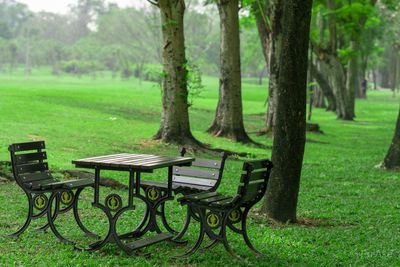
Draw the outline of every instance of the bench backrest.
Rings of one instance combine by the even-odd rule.
[[[238,188],[238,192],[237,192],[240,203],[255,203],[259,201],[264,195],[266,191],[268,182],[273,165],[271,161],[267,159],[262,160],[248,161],[244,163],[243,168],[243,173],[241,177],[241,183]]]
[[[198,159],[192,162],[191,167],[179,167],[175,166],[173,169],[173,182],[179,183],[200,187],[207,191],[215,191],[218,187],[221,181],[223,173],[226,157],[227,159],[227,153],[222,153],[220,160]],[[185,155],[186,151],[185,149],[182,149],[181,156]]]
[[[54,179],[49,172],[48,163],[44,161],[46,161],[47,155],[45,151],[45,141],[36,141],[32,142],[20,143],[11,144],[9,147],[14,177],[16,181],[20,186],[25,188],[28,184],[32,185],[33,183],[41,181]]]

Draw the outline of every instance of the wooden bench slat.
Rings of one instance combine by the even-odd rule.
[[[78,179],[74,180],[70,180],[57,182],[55,182],[48,185],[55,189],[58,188],[63,187],[61,188],[72,189],[81,187],[85,187],[94,184],[94,180],[92,179]]]
[[[28,164],[15,166],[17,170],[18,173],[20,174],[34,172],[42,172],[48,170],[48,164],[46,163],[34,163],[32,164]]]
[[[262,171],[260,172],[252,172],[250,176],[251,177],[246,177],[247,174],[243,174],[240,181],[241,181],[242,184],[245,180],[245,179],[249,179],[247,180],[249,181],[263,180],[268,177],[268,172],[266,171]]]
[[[47,159],[47,157],[46,152],[34,152],[36,153],[31,153],[15,155],[15,160],[17,165],[25,164],[30,162],[35,161],[43,160]]]
[[[193,200],[196,201],[200,201],[202,199],[208,198],[214,196],[220,195],[219,193],[215,192],[209,192],[205,193],[202,193],[196,194],[185,196],[181,199]]]
[[[204,178],[217,180],[219,175],[219,172],[217,171],[211,171],[199,169],[188,167],[174,167],[173,169],[173,173],[179,175],[187,176],[191,176],[199,178]]]
[[[43,141],[34,141],[34,142],[16,143],[9,146],[9,150],[15,152],[25,151],[34,150],[45,149],[45,142]]]
[[[215,185],[216,181],[217,180],[208,179],[204,179],[191,177],[185,176],[180,176],[174,175],[173,178],[173,182],[177,182],[192,185],[190,184],[195,185],[207,186],[211,187]]]
[[[219,161],[214,160],[198,159],[194,159],[196,160],[192,162],[192,166],[208,168],[219,169],[221,168],[221,162]]]
[[[233,197],[229,197],[231,198],[227,198],[222,200],[215,201],[209,204],[211,205],[209,206],[218,207],[224,206],[232,204],[234,198]]]
[[[221,195],[217,196],[211,197],[204,199],[200,200],[200,202],[205,204],[209,204],[213,202],[220,201],[228,199],[229,199],[232,197]]]
[[[43,180],[31,182],[24,184],[29,188],[30,188],[34,190],[38,190],[43,189],[43,187],[47,185],[55,182],[55,180],[53,179],[46,179],[48,180]]]
[[[51,173],[47,171],[43,172],[37,173],[30,173],[19,175],[19,176],[23,183],[31,182],[36,181],[51,179],[52,177]]]
[[[253,168],[253,170],[262,169],[264,169],[270,167],[271,162],[269,160],[265,159],[266,160],[260,160],[246,161],[246,164],[243,165],[243,169],[245,172],[246,168],[246,165],[251,165]]]
[[[190,191],[194,192],[199,191],[208,191],[212,188],[211,187],[198,185],[188,184],[176,182],[175,182],[172,184],[173,190],[184,191]]]

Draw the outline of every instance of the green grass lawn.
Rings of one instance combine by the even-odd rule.
[[[335,115],[320,109],[314,109],[313,122],[319,123],[325,134],[308,134],[306,147],[298,209],[299,219],[304,223],[293,225],[280,225],[272,224],[253,213],[250,217],[249,234],[257,248],[267,255],[263,258],[253,257],[238,235],[229,235],[235,251],[243,257],[243,261],[234,261],[220,245],[212,251],[201,252],[186,260],[173,260],[169,257],[180,253],[185,249],[170,243],[162,243],[145,248],[142,252],[151,252],[151,257],[128,257],[115,246],[110,244],[99,252],[91,253],[75,251],[72,247],[61,243],[50,233],[36,233],[31,226],[18,240],[2,237],[15,230],[23,223],[26,215],[26,199],[21,190],[13,183],[0,183],[0,266],[24,265],[37,266],[171,266],[227,266],[232,265],[255,266],[318,266],[322,265],[357,266],[400,266],[400,182],[399,173],[384,171],[374,167],[382,161],[393,135],[399,102],[390,92],[370,91],[368,100],[357,100],[356,120],[352,122],[336,120]],[[155,84],[146,82],[113,80],[109,74],[98,75],[96,79],[88,78],[54,77],[41,71],[26,79],[21,75],[0,75],[0,160],[9,160],[7,149],[9,143],[40,139],[46,139],[51,169],[74,169],[71,160],[89,156],[120,152],[137,152],[176,155],[179,148],[150,141],[159,126],[161,89]],[[217,100],[218,79],[205,77],[204,82],[205,88],[200,97],[196,98],[190,114],[193,132],[196,138],[215,147],[250,153],[253,158],[269,157],[272,151],[233,143],[228,140],[210,137],[204,132],[212,121]],[[256,136],[255,132],[263,126],[263,117],[266,87],[244,82],[243,86],[244,108],[246,128],[255,140],[267,145],[273,144],[270,138]],[[107,226],[105,215],[90,206],[93,191],[88,190],[83,194],[82,216],[85,223],[95,232],[105,234]],[[241,161],[230,159],[227,163],[221,189],[225,193],[234,193],[239,179],[238,174],[241,167]],[[92,241],[82,236],[70,216],[63,216],[56,222],[61,232],[83,245]],[[132,229],[139,221],[144,206],[137,202],[137,211],[127,215],[119,227],[120,231]],[[172,201],[168,206],[170,220],[177,229],[182,224],[184,209]],[[145,175],[148,179],[165,180],[165,170]],[[191,244],[195,241],[198,231],[198,225],[192,224],[188,238]],[[108,172],[104,174],[126,183],[127,174]],[[33,226],[40,226],[45,220],[34,221]],[[113,190],[118,193],[126,198],[126,191]],[[105,196],[111,189],[104,189]],[[206,158],[212,155],[199,155]]]

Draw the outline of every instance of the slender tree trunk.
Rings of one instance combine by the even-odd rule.
[[[192,135],[190,129],[187,96],[188,98],[186,60],[185,49],[184,30],[183,17],[184,19],[185,4],[184,0],[158,0],[159,8],[160,8],[163,40],[163,69],[164,73],[163,80],[162,107],[161,126],[154,138],[159,139],[165,142],[182,145],[199,145],[199,143]]]
[[[323,92],[319,86],[315,86],[314,93],[314,107],[319,108],[323,108],[327,109],[327,106],[325,102],[325,98]]]
[[[25,39],[25,76],[29,76],[31,73],[31,63],[30,58],[31,46],[30,33],[30,29],[28,28],[25,33],[26,34]]]
[[[275,220],[283,222],[296,222],[296,212],[300,181],[305,142],[306,118],[306,102],[308,50],[312,0],[284,0],[281,11],[274,16],[273,25],[277,23],[286,26],[281,28],[280,39],[272,39],[279,52],[275,57],[285,59],[279,62],[276,102],[276,122],[274,132],[274,139],[272,155],[274,166],[269,183],[262,211]]]
[[[373,82],[374,86],[374,90],[377,90],[377,78],[376,71],[378,70],[374,69],[372,70]]]
[[[400,111],[399,113],[395,131],[393,139],[386,156],[381,166],[387,169],[395,169],[400,168]]]
[[[329,82],[318,68],[318,67],[313,64],[310,65],[311,74],[319,85],[319,87],[323,93],[323,95],[327,98],[328,104],[327,110],[330,111],[336,111],[336,99],[333,90],[330,85]]]
[[[248,143],[252,142],[245,131],[244,127],[242,109],[241,81],[240,58],[239,13],[239,4],[238,0],[218,0],[217,3],[220,17],[221,39],[220,49],[221,53],[220,78],[219,99],[214,120],[208,131],[212,135],[220,137],[226,137],[238,142]]]
[[[351,41],[351,47],[354,54],[349,60],[347,71],[347,75],[346,84],[349,109],[350,114],[353,114],[353,117],[355,117],[355,98],[356,96],[360,97],[362,95],[360,86],[361,84],[359,77],[359,62],[358,58],[359,42],[355,40]]]
[[[270,15],[271,5],[269,0],[259,0],[253,2],[252,6],[252,10],[254,14],[256,19],[256,23],[259,35],[263,53],[267,68],[268,69],[272,68],[271,61],[275,61],[270,56],[274,54],[271,50],[271,39],[272,31],[271,26],[269,21]],[[274,86],[271,86],[271,77],[270,78],[270,82],[268,88],[268,97],[267,102],[268,104],[265,117],[266,117],[266,128],[262,132],[273,132],[274,110],[274,91],[273,93]]]
[[[272,23],[271,27],[272,29],[270,38],[275,41],[271,41],[271,45],[269,57],[269,87],[268,105],[266,113],[266,132],[273,132],[275,127],[276,119],[276,102],[275,98],[276,94],[278,80],[278,75],[280,60],[278,56],[280,53],[280,47],[279,45],[282,40],[282,35],[281,37],[283,27],[281,19],[283,10],[282,8],[283,0],[275,0],[271,2],[271,19]]]

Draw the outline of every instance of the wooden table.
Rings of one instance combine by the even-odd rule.
[[[132,254],[139,248],[173,238],[173,234],[168,232],[162,232],[158,225],[156,217],[157,213],[157,208],[166,201],[173,199],[172,194],[172,186],[173,166],[190,166],[194,158],[188,157],[171,157],[142,154],[134,154],[122,153],[75,160],[71,162],[78,168],[87,168],[95,170],[94,200],[92,205],[102,210],[107,216],[109,223],[109,229],[107,235],[103,240],[94,243],[84,250],[93,251],[101,249],[107,243],[114,242],[128,254]],[[100,170],[106,170],[125,171],[129,172],[129,190],[128,204],[124,207],[120,196],[116,194],[111,194],[106,197],[104,204],[100,203]],[[140,178],[142,172],[153,172],[153,170],[168,167],[168,191],[154,202],[149,201],[146,197],[140,194]],[[137,228],[132,232],[118,236],[116,229],[116,225],[119,218],[124,212],[135,209],[133,202],[134,197],[141,199],[146,205],[146,210],[143,219]],[[140,239],[130,243],[123,243],[124,239],[141,237],[149,231],[158,233],[157,235],[149,238]]]

